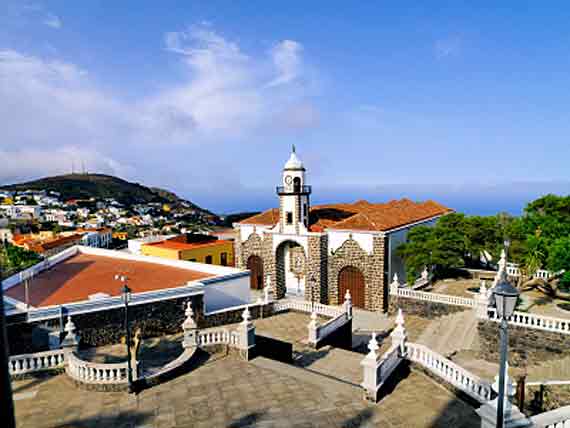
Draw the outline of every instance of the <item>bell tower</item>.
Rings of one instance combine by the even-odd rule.
[[[311,186],[305,185],[305,169],[303,164],[296,154],[295,146],[293,144],[291,154],[283,169],[282,176],[282,185],[277,186],[277,191],[280,201],[280,221],[279,226],[281,233],[292,233],[297,234],[307,231],[309,226],[309,215]]]

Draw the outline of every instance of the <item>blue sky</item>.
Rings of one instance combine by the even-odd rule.
[[[263,209],[276,204],[274,189],[293,142],[308,169],[314,202],[347,201],[365,198],[376,201],[406,196],[418,199],[433,198],[468,213],[519,212],[525,201],[547,192],[567,193],[570,186],[570,96],[570,6],[565,2],[425,2],[408,6],[397,2],[289,2],[283,4],[261,1],[126,2],[62,1],[24,2],[7,0],[0,5],[0,184],[64,172],[84,161],[90,171],[114,174],[150,185],[167,187],[209,208],[222,212]]]

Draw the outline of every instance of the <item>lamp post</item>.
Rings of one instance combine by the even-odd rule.
[[[121,281],[123,285],[121,292],[125,310],[124,312],[125,316],[126,343],[127,347],[127,370],[128,392],[131,393],[132,391],[132,378],[131,355],[131,346],[129,322],[129,316],[128,305],[130,300],[131,294],[131,290],[127,284],[128,278],[124,275],[115,275],[115,280]]]
[[[519,296],[519,291],[508,280],[507,275],[505,270],[503,270],[497,284],[493,290],[493,296],[498,316],[501,320],[500,327],[500,357],[499,380],[499,393],[497,405],[497,428],[503,428],[504,424],[504,410],[505,388],[505,374],[507,357],[508,335],[507,327],[508,327],[507,319],[511,317],[513,313]]]

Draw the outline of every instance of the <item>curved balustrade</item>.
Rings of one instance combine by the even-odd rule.
[[[509,324],[519,326],[566,334],[570,334],[570,319],[563,319],[545,316],[534,314],[515,311],[512,316],[508,320]],[[498,316],[495,308],[488,308],[488,316],[491,321],[501,322]]]
[[[405,347],[406,351],[406,356],[409,360],[417,363],[423,366],[433,373],[439,376],[452,385],[456,387],[482,403],[491,400],[491,386],[483,381],[478,377],[437,353],[423,345],[411,343],[406,343]]]
[[[475,299],[448,295],[414,290],[406,288],[397,288],[393,287],[391,293],[400,297],[410,298],[420,300],[438,303],[469,307],[474,307],[476,303]]]
[[[67,373],[73,378],[81,382],[95,384],[119,384],[127,382],[128,364],[127,362],[110,364],[106,363],[96,363],[84,361],[80,359],[71,352],[68,357]]]
[[[36,353],[30,354],[23,354],[9,357],[9,371],[10,375],[16,375],[34,372],[36,371],[56,368],[62,366],[65,361],[65,354],[64,350],[61,349]]]

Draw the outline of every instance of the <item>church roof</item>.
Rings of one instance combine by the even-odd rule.
[[[406,198],[399,200],[393,200],[386,203],[373,203],[363,200],[351,203],[328,204],[310,207],[310,231],[321,232],[327,229],[364,231],[387,231],[452,212],[453,210],[438,203],[430,200],[423,202],[414,202]],[[271,226],[279,222],[279,209],[271,209],[242,221],[241,224],[255,224]]]
[[[279,209],[273,208],[243,220],[239,223],[242,224],[263,225],[272,226],[279,222]]]

